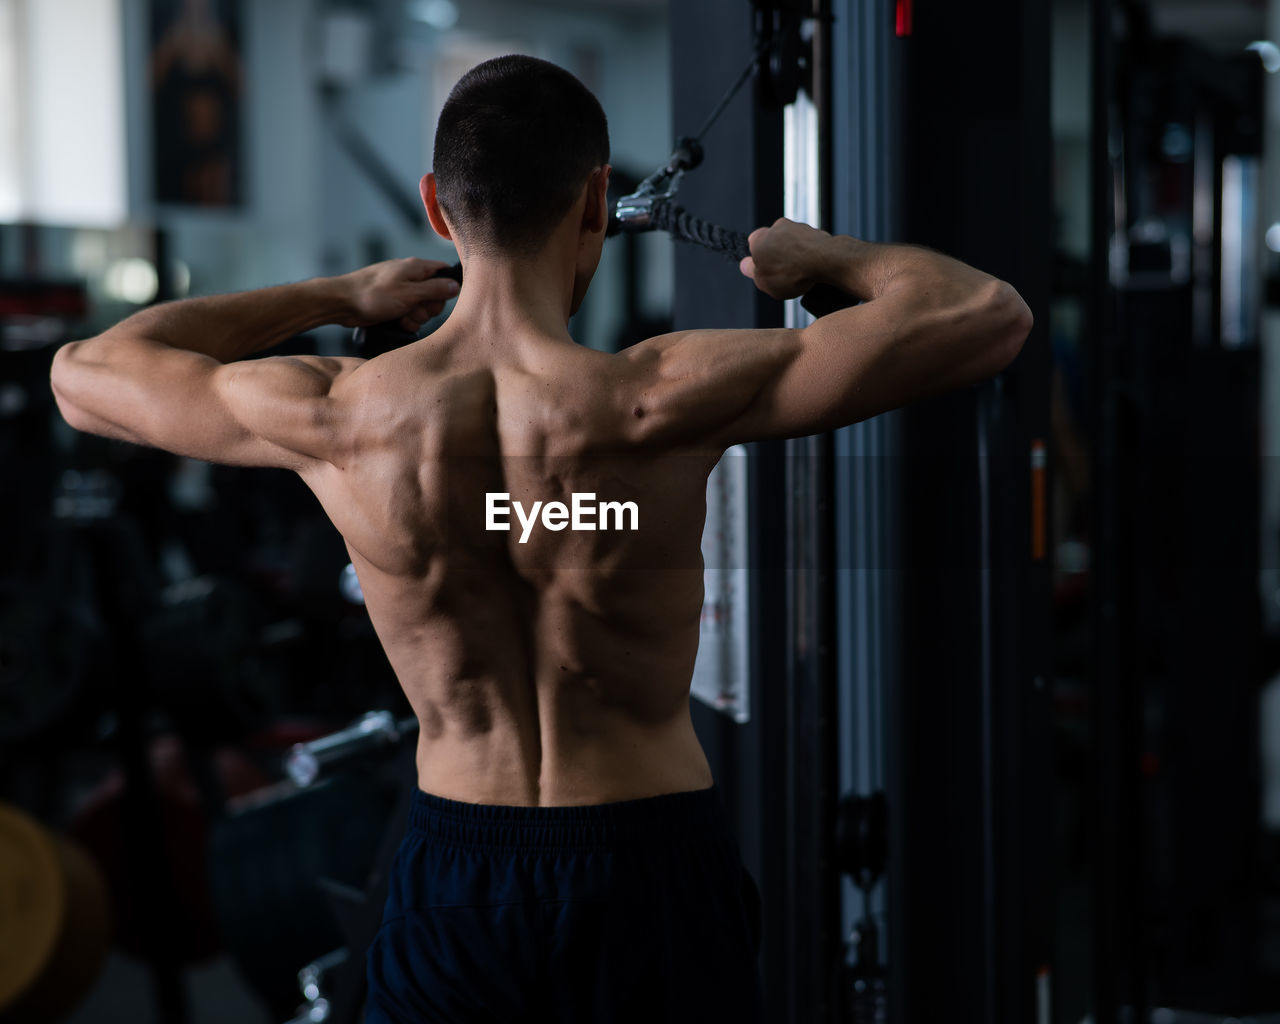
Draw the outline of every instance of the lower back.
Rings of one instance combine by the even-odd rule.
[[[640,726],[621,717],[585,736],[554,737],[554,723],[543,723],[554,738],[543,739],[539,758],[528,759],[520,725],[501,726],[485,734],[466,737],[445,735],[433,741],[421,735],[417,752],[418,786],[425,792],[468,803],[523,806],[563,806],[599,804],[704,789],[712,784],[711,771],[691,724],[686,706],[685,712],[658,726]]]

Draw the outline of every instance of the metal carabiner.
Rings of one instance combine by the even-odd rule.
[[[697,139],[682,136],[678,141],[667,164],[642,181],[634,192],[619,199],[615,205],[615,216],[620,230],[645,231],[655,227],[652,221],[655,204],[664,201],[672,201],[678,191],[684,173],[697,167],[703,161],[704,151]]]

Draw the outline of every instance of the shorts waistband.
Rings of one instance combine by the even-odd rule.
[[[414,792],[409,818],[409,831],[425,838],[467,848],[605,849],[620,845],[630,846],[693,840],[731,841],[719,788],[714,786],[707,789],[597,805],[540,807],[471,804],[452,800],[418,790]]]

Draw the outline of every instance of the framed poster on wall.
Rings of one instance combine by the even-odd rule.
[[[242,24],[239,0],[152,0],[150,31],[150,82],[152,107],[155,199],[160,203],[219,208],[237,207],[243,200],[243,147],[241,138],[243,101]]]

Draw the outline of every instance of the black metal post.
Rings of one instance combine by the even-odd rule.
[[[1111,153],[1118,140],[1114,23],[1115,0],[1092,0],[1091,164],[1091,232],[1088,303],[1087,358],[1091,373],[1094,496],[1092,569],[1094,650],[1093,701],[1094,755],[1092,760],[1094,900],[1093,955],[1095,1018],[1102,1024],[1118,1023],[1125,1008],[1136,1006],[1137,926],[1135,903],[1140,893],[1137,865],[1140,854],[1136,792],[1137,762],[1133,705],[1140,687],[1134,650],[1132,567],[1125,569],[1125,529],[1131,479],[1123,464],[1126,454],[1132,457],[1132,425],[1126,426],[1123,392],[1118,297],[1111,280],[1111,244],[1118,227],[1116,164]]]
[[[1033,460],[1048,440],[1050,232],[1049,8],[1038,0],[996,0],[978,20],[962,5],[918,5],[894,28],[904,51],[902,204],[904,241],[928,244],[1012,283],[1032,308],[1037,324],[1015,364],[981,386],[908,407],[901,415],[904,549],[902,671],[892,698],[889,797],[891,828],[889,932],[891,1017],[903,1023],[963,1017],[993,1024],[1029,1020],[1046,1011],[1041,980],[1052,959],[1053,788],[1049,668],[1050,578],[1042,543],[1044,507],[1034,502]]]

